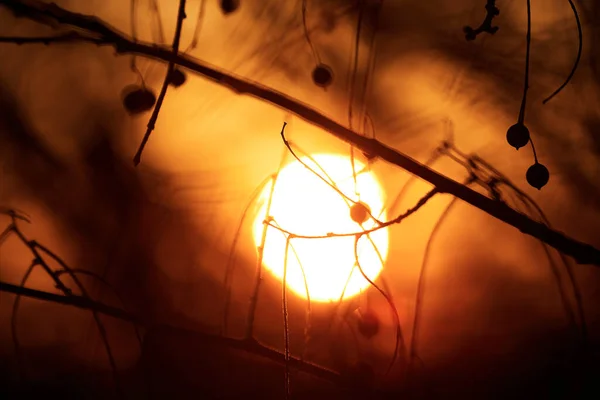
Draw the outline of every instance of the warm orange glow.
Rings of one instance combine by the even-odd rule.
[[[295,160],[280,171],[275,186],[269,215],[278,226],[296,235],[317,236],[332,233],[351,233],[374,227],[376,222],[369,218],[362,227],[351,219],[348,201],[300,163]],[[344,298],[355,296],[370,285],[355,266],[354,236],[313,239],[293,238],[288,249],[286,282],[289,289],[301,297],[306,297],[305,275],[311,301],[337,301],[344,292]],[[324,170],[342,192],[355,201],[362,201],[370,207],[372,215],[381,220],[386,220],[382,190],[374,175],[369,171],[363,171],[364,165],[355,159],[356,181],[356,191],[350,157],[328,154],[312,155],[313,162],[309,157],[301,158],[305,163],[325,178]],[[374,280],[380,272],[388,250],[388,230],[384,228],[366,236],[361,239],[358,246],[360,266],[370,279]],[[268,226],[262,263],[272,274],[281,280],[283,276],[286,242],[286,236],[275,228]],[[260,247],[269,198],[272,184],[266,186],[259,199],[260,209],[253,226],[253,234],[256,245]]]

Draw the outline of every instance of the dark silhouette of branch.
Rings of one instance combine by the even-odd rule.
[[[125,302],[122,297],[116,289],[105,279],[101,276],[91,271],[86,270],[82,269],[71,269],[70,273],[75,274],[87,275],[102,283],[106,287],[111,290],[114,295],[119,302],[125,312],[128,312],[126,307]],[[143,342],[142,337],[139,331],[137,324],[133,324],[134,331],[139,344],[141,349]],[[57,271],[56,274],[58,276],[70,272],[62,270],[63,271]]]
[[[160,92],[155,105],[154,109],[147,126],[147,129],[140,145],[134,157],[134,164],[135,166],[139,165],[144,148],[150,136],[154,129],[163,102],[174,70],[175,64],[173,60],[171,60],[168,65],[167,72]],[[172,49],[172,53],[175,58],[178,54],[183,20],[186,18],[185,9],[186,0],[180,0],[179,5],[176,28],[173,41]],[[157,7],[156,3],[153,4]]]
[[[574,17],[576,21],[578,33],[578,49],[576,59],[574,63],[571,71],[562,85],[558,88],[541,103],[545,104],[548,102],[562,91],[572,79],[577,69],[582,55],[583,47],[583,34],[582,27],[578,12],[573,0],[568,0],[574,14]]]
[[[53,36],[20,37],[0,37],[0,43],[12,43],[17,45],[32,44],[42,44],[47,45],[61,43],[65,43],[82,42],[80,41],[88,42],[100,45],[109,43],[100,39],[83,35],[77,32],[68,32],[64,34]]]
[[[474,29],[470,26],[464,27],[465,38],[470,41],[475,40],[478,35],[484,32],[491,34],[495,34],[499,28],[496,26],[492,26],[493,18],[499,15],[500,11],[495,5],[496,1],[494,0],[488,0],[485,7],[486,11],[486,15],[483,21],[479,27]]]
[[[219,70],[187,55],[176,54],[168,47],[132,41],[124,34],[119,32],[97,18],[68,11],[54,4],[49,4],[34,0],[21,1],[15,0],[0,0],[0,4],[7,7],[19,16],[24,16],[50,25],[58,23],[72,26],[97,35],[102,40],[101,44],[111,44],[120,54],[135,54],[176,64],[195,72],[239,94],[245,93],[275,105],[294,114],[346,142],[353,145],[365,153],[374,155],[409,172],[432,184],[441,193],[448,193],[502,221],[574,258],[579,263],[600,266],[600,250],[590,245],[568,237],[562,233],[551,229],[545,224],[538,222],[498,201],[489,198],[465,186],[434,171],[413,159],[393,149],[374,139],[365,137],[345,127],[306,105],[284,94],[256,83]]]
[[[520,189],[499,171],[486,161],[477,155],[468,155],[460,151],[452,144],[448,143],[443,149],[442,153],[465,166],[474,182],[489,191],[491,196],[499,201],[507,202],[505,194],[513,194],[517,197],[517,201],[523,204],[529,215],[537,215],[543,223],[550,227],[550,222],[541,208],[534,200]],[[571,266],[567,259],[562,253],[558,253],[566,272],[575,298],[576,308],[580,325],[578,325],[574,312],[568,304],[568,300],[562,286],[562,280],[558,271],[558,267],[553,260],[545,243],[540,242],[546,254],[557,285],[566,316],[575,329],[581,331],[581,339],[584,349],[587,345],[587,326],[581,293]],[[520,208],[515,205],[516,210]]]
[[[113,307],[94,301],[82,296],[76,295],[67,296],[33,289],[0,281],[0,291],[37,299],[75,307],[87,310],[91,310],[126,321],[139,324],[140,322],[137,317],[121,309]]]
[[[18,298],[22,296],[69,306],[91,311],[94,315],[103,314],[144,327],[148,329],[161,327],[170,329],[183,330],[177,327],[145,320],[123,309],[110,306],[100,302],[92,300],[74,274],[81,273],[95,277],[95,274],[81,270],[69,268],[59,256],[47,248],[34,241],[27,240],[23,234],[25,244],[35,244],[33,249],[39,249],[40,258],[35,258],[29,268],[20,286],[0,281],[0,292],[14,293]],[[227,347],[256,355],[296,370],[333,383],[342,387],[347,387],[350,383],[344,375],[293,356],[289,352],[285,354],[263,345],[251,336],[241,339],[235,339],[203,332],[194,332],[198,339],[206,343]],[[61,282],[59,278],[62,274],[69,274],[76,282],[83,295],[75,295],[66,287],[60,290],[64,293],[59,294],[28,288],[24,286],[31,271],[37,265],[48,268],[50,276],[55,277],[57,281]],[[0,244],[10,233],[21,234],[19,229],[15,225],[15,219],[29,221],[28,216],[0,206],[1,213],[12,217],[12,224],[0,234]],[[49,256],[61,266],[64,270],[52,271],[41,256],[43,255]]]
[[[29,240],[20,229],[17,224],[17,220],[29,220],[21,216],[16,212],[10,209],[6,211],[2,208],[0,213],[7,215],[11,218],[11,222],[1,235],[2,241],[12,233],[24,244],[34,257],[22,280],[20,287],[23,288],[34,268],[39,265],[54,280],[56,288],[62,291],[65,296],[72,296],[74,292],[61,281],[59,272],[52,270],[44,258],[48,257],[58,264],[72,279],[84,298],[91,299],[85,287],[80,281],[71,268],[55,253],[43,245],[34,240]],[[104,325],[100,319],[98,313],[92,310],[92,314],[97,327],[106,352],[113,376],[116,392],[119,398],[123,397],[121,386],[116,364]],[[11,320],[11,324],[14,344],[18,356],[19,353],[19,344],[16,333],[16,313],[18,309],[20,297],[17,293],[13,307],[13,314]]]
[[[75,307],[107,315],[115,318],[144,326],[148,328],[153,327],[166,326],[143,321],[136,316],[118,308],[112,307],[97,301],[93,301],[85,297],[76,295],[66,296],[24,287],[0,281],[0,291],[36,299]],[[285,355],[275,350],[264,346],[254,339],[244,339],[240,340],[201,332],[194,332],[198,339],[208,343],[213,343],[226,346],[263,357],[279,364],[283,365],[285,361]],[[290,356],[288,362],[290,367],[328,381],[339,384],[345,384],[342,376],[335,372],[300,359]],[[175,327],[169,327],[173,329],[180,329]]]
[[[302,0],[302,19],[304,35],[306,40],[310,48],[314,58],[317,65],[321,64],[320,58],[317,50],[312,41],[310,36],[310,32],[308,28],[307,19],[307,4],[308,0]]]
[[[22,359],[20,342],[18,338],[17,327],[17,321],[18,311],[20,303],[20,295],[16,295],[13,305],[10,322],[11,328],[11,335],[17,362],[17,368],[21,378],[25,377],[26,373],[24,369],[21,364]],[[30,265],[23,276],[19,287],[23,288],[26,283],[34,269],[39,263],[35,259]]]

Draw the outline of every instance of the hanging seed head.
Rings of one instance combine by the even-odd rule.
[[[379,333],[379,320],[376,314],[372,310],[368,310],[361,313],[358,320],[357,325],[358,330],[365,338],[370,339]]]
[[[313,81],[317,86],[325,88],[329,86],[332,82],[333,78],[333,73],[330,67],[324,64],[320,64],[315,67],[312,73],[312,77]]]
[[[530,133],[527,127],[523,124],[519,122],[513,125],[508,129],[506,137],[508,143],[513,147],[518,150],[520,148],[524,146],[529,142],[530,138]]]
[[[360,201],[353,204],[350,208],[350,216],[353,221],[359,224],[362,224],[368,220],[370,216],[371,211],[368,205]]]
[[[181,86],[186,82],[187,78],[185,73],[176,67],[171,73],[169,77],[169,84],[176,88]]]
[[[536,163],[529,167],[526,173],[526,178],[529,184],[533,187],[539,190],[548,183],[550,175],[548,169],[542,164],[536,162]]]
[[[123,105],[129,114],[135,115],[151,110],[156,102],[156,96],[152,91],[146,88],[133,85],[135,86],[126,87],[123,91]]]
[[[225,15],[230,14],[237,10],[238,9],[240,5],[240,1],[238,0],[220,0],[220,6],[222,11]]]

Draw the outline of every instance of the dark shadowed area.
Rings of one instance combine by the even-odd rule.
[[[76,272],[77,281],[66,273],[60,279],[79,296],[78,281],[92,299],[135,315],[139,324],[78,308],[21,296],[15,313],[15,293],[0,291],[0,398],[127,399],[285,399],[284,336],[281,281],[265,271],[257,300],[252,340],[245,341],[258,254],[251,230],[260,205],[252,204],[237,236],[238,225],[255,188],[277,170],[286,149],[279,133],[285,120],[288,139],[304,151],[350,154],[350,146],[287,111],[253,97],[241,95],[189,71],[180,87],[169,87],[155,127],[137,167],[132,162],[152,111],[131,115],[123,106],[124,87],[142,85],[159,94],[168,63],[116,52],[114,47],[81,42],[20,44],[0,42],[0,212],[11,208],[28,215],[31,222],[17,221],[21,233],[54,252]],[[600,248],[600,1],[575,0],[584,32],[580,64],[571,82],[547,104],[541,104],[568,76],[577,55],[577,23],[568,0],[532,0],[530,72],[525,118],[539,159],[550,170],[550,182],[540,191],[528,185],[525,173],[534,160],[529,145],[517,151],[506,143],[506,130],[518,120],[525,70],[527,10],[526,1],[495,1],[501,13],[492,20],[500,29],[466,41],[463,27],[478,27],[486,15],[486,0],[236,0],[187,0],[179,50],[218,69],[285,93],[361,134],[374,138],[425,164],[445,139],[463,154],[474,154],[504,175],[541,208],[553,227],[578,240]],[[389,374],[385,374],[396,344],[396,324],[388,303],[374,287],[339,305],[313,302],[306,325],[306,299],[288,294],[289,348],[294,359],[289,366],[291,399],[532,399],[600,399],[600,268],[580,264],[448,194],[440,194],[400,224],[390,227],[387,260],[377,281],[393,299],[405,344]],[[73,12],[96,16],[133,39],[170,46],[176,29],[178,0],[61,0],[54,3]],[[411,208],[432,186],[377,158],[368,164],[382,185],[389,217]],[[32,263],[32,251],[14,234],[0,238],[0,282],[19,286]],[[69,31],[16,15],[0,0],[0,37],[52,36]],[[33,266],[25,287],[55,294],[64,293],[40,265]],[[428,166],[457,181],[464,182],[469,171],[446,154]],[[319,63],[331,68],[331,84],[316,86],[311,75]],[[540,220],[517,196],[506,195],[507,204]],[[363,326],[356,310],[369,309],[378,326]],[[583,332],[577,306],[578,295],[586,318]],[[572,269],[578,290],[573,291],[565,261]],[[1,213],[0,233],[12,220]],[[61,269],[59,261],[48,259],[50,269]]]

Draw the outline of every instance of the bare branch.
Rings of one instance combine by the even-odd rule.
[[[91,310],[123,320],[135,323],[141,323],[136,317],[120,309],[90,300],[89,298],[77,295],[72,295],[66,296],[28,288],[0,281],[0,291],[12,293],[18,295],[61,304],[68,305],[87,310]]]
[[[0,5],[4,5],[20,16],[24,16],[51,25],[55,23],[72,26],[98,36],[103,40],[101,44],[109,44],[115,47],[117,53],[134,54],[175,64],[195,72],[239,94],[247,94],[270,103],[290,112],[348,143],[353,145],[365,153],[374,155],[409,172],[434,185],[438,192],[451,194],[492,216],[540,240],[575,259],[579,264],[593,264],[600,267],[600,250],[588,244],[577,241],[536,221],[498,201],[489,198],[459,183],[440,174],[411,158],[373,139],[365,137],[345,127],[306,105],[280,92],[256,83],[219,70],[187,55],[175,54],[171,48],[147,43],[135,42],[122,33],[95,17],[70,12],[54,4],[49,4],[34,0],[0,0]]]
[[[154,324],[141,320],[136,316],[121,309],[109,306],[100,302],[93,301],[86,297],[75,295],[66,296],[19,286],[0,281],[0,292],[6,292],[37,299],[75,307],[100,313],[149,328]],[[241,340],[199,332],[193,332],[201,340],[206,343],[214,343],[250,353],[260,356],[282,365],[285,363],[284,355],[273,349],[264,346],[254,339],[245,339]],[[291,356],[288,364],[293,368],[334,383],[344,384],[342,376],[330,370]],[[164,325],[164,327],[175,329],[179,328]],[[163,325],[153,325],[158,327]]]
[[[167,72],[162,87],[152,114],[148,123],[146,132],[138,149],[134,158],[134,164],[136,167],[140,163],[143,150],[154,128],[163,102],[173,73],[175,64],[173,60],[171,60],[168,65]],[[180,0],[179,5],[176,28],[173,41],[172,49],[172,53],[175,58],[178,54],[183,20],[186,18],[185,9],[186,0]]]
[[[69,32],[64,34],[55,36],[20,37],[0,37],[0,43],[12,43],[17,45],[32,44],[42,44],[46,45],[60,43],[88,42],[98,44],[108,44],[101,39],[96,38],[83,35],[77,32]]]

